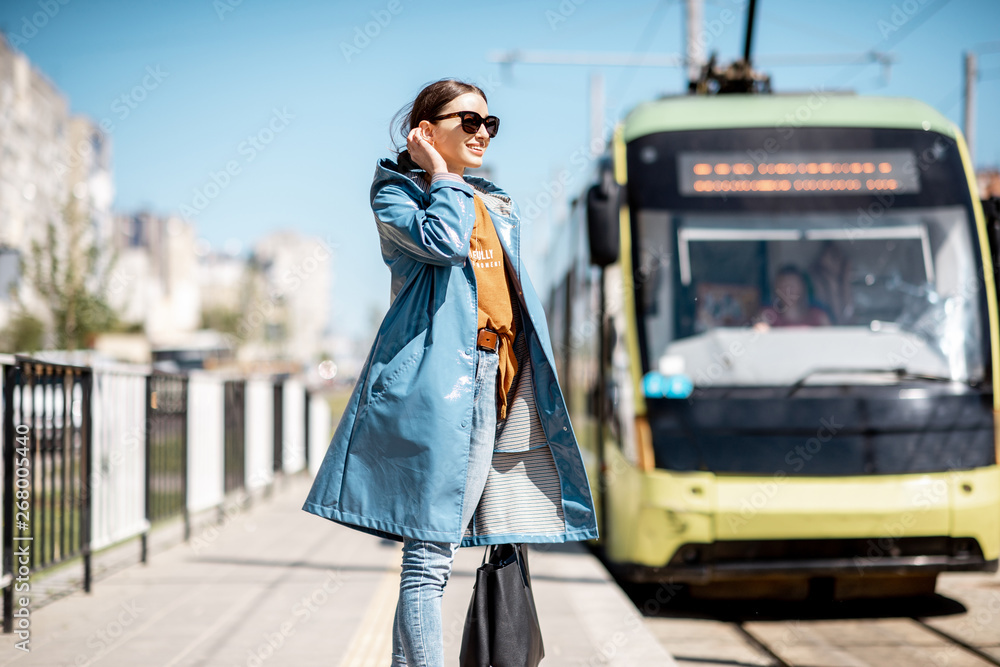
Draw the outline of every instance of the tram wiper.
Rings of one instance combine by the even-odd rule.
[[[786,398],[793,396],[812,377],[819,374],[894,374],[899,380],[913,379],[937,382],[960,382],[952,378],[939,375],[913,372],[903,367],[895,368],[819,368],[810,370],[791,386]],[[972,383],[964,382],[972,386],[977,386]]]
[[[983,386],[984,382],[982,379],[978,380],[959,380],[949,377],[934,374],[920,373],[912,372],[904,368],[899,368],[894,370],[900,379],[912,379],[946,383],[955,383],[964,385],[971,388],[978,388]]]
[[[940,382],[960,382],[953,378],[934,374],[920,373],[916,373],[904,368],[891,369],[900,379],[915,379]],[[970,384],[972,383],[965,382],[965,384]]]

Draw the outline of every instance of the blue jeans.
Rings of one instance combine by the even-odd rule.
[[[407,539],[403,543],[402,566],[400,589],[392,631],[392,667],[443,667],[443,634],[441,616],[441,597],[451,572],[454,555],[460,543],[444,543]],[[462,531],[469,525],[482,494],[491,464],[497,429],[496,403],[497,397],[498,354],[477,349],[471,445],[462,513]]]

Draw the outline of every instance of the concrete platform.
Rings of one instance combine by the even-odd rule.
[[[300,476],[281,480],[272,497],[232,516],[224,525],[197,533],[190,542],[151,552],[149,563],[128,566],[96,580],[92,593],[73,592],[31,613],[30,653],[16,650],[14,635],[0,635],[0,665],[171,667],[191,666],[388,667],[392,618],[397,597],[401,555],[399,543],[383,540],[330,522],[300,510],[311,480]],[[530,549],[535,598],[547,648],[543,667],[614,665],[619,667],[674,665],[673,659],[650,632],[637,609],[613,582],[599,562],[579,543]],[[443,601],[446,664],[456,666],[464,619],[483,548],[460,549]]]

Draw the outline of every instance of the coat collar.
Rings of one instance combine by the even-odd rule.
[[[490,195],[483,198],[492,213],[497,213],[509,219],[511,225],[515,226],[518,220],[511,197],[503,190],[490,181],[482,177],[465,175],[463,179],[469,186],[480,193]],[[389,158],[382,158],[377,163],[372,189],[373,192],[390,182],[399,182],[401,179],[413,184],[425,193],[429,188],[429,184],[423,177],[426,172],[421,169],[407,169]]]
[[[482,198],[488,209],[504,250],[511,259],[518,284],[521,280],[521,267],[519,229],[519,215],[512,199],[506,192],[488,180],[477,176],[462,176],[465,183],[475,190],[486,195]],[[415,198],[428,191],[429,183],[421,176],[426,173],[421,169],[405,169],[392,159],[382,158],[377,163],[371,191],[373,197],[376,192],[387,184],[395,183],[410,190]]]

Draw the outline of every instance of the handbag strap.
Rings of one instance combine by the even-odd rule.
[[[515,558],[525,586],[530,588],[530,576],[526,557],[522,551],[523,547],[522,543],[511,543]],[[498,547],[503,545],[492,544],[485,547],[480,567],[483,567],[486,563],[488,557],[491,562]]]
[[[523,545],[519,543],[513,543],[513,547],[518,567],[522,577],[522,580],[526,588],[530,588],[530,580],[527,569],[527,563],[521,550]]]

